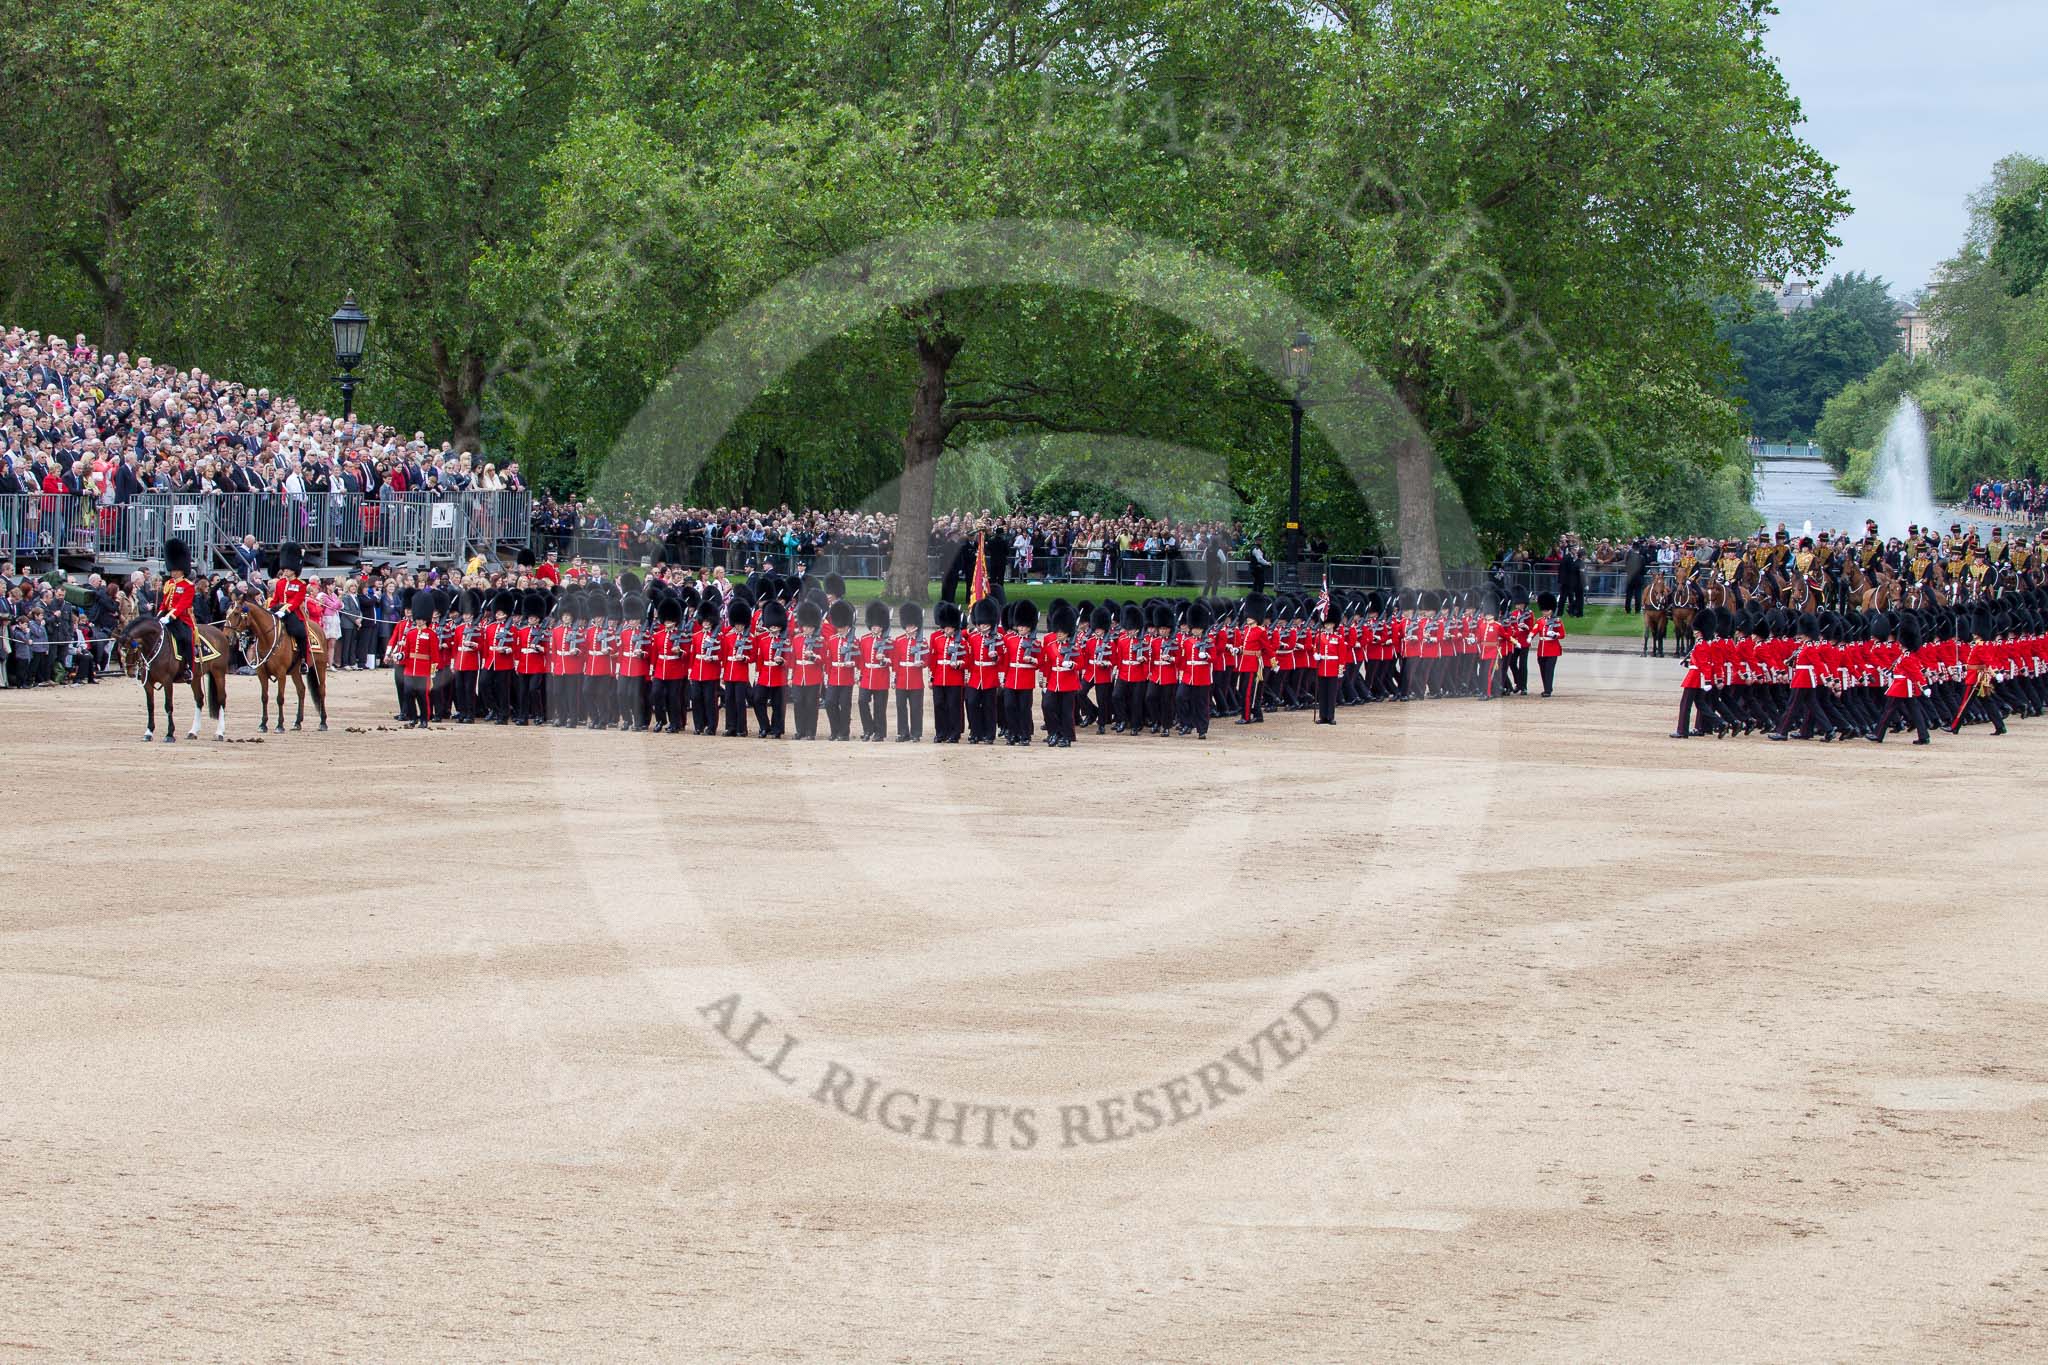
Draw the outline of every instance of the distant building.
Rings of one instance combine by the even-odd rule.
[[[1818,280],[1800,280],[1782,281],[1767,277],[1758,277],[1756,283],[1758,290],[1768,294],[1772,297],[1781,315],[1790,316],[1812,306],[1815,302]]]
[[[1909,359],[1919,359],[1931,355],[1934,347],[1933,319],[1919,307],[1912,307],[1905,310],[1897,320],[1900,352]]]

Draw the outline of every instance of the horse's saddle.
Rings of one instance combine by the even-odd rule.
[[[204,665],[213,662],[221,657],[221,653],[206,636],[194,631],[196,657],[195,664]]]

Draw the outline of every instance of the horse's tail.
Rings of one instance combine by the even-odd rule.
[[[303,662],[305,674],[316,705],[324,709],[324,672],[313,660],[309,651],[308,656]]]
[[[219,672],[209,671],[205,674],[206,682],[208,711],[210,715],[219,715],[224,706],[222,691],[222,676]]]

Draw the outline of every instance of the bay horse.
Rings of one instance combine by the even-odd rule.
[[[1681,659],[1688,654],[1696,641],[1694,622],[1701,603],[1698,582],[1704,571],[1696,570],[1678,584],[1673,597],[1670,612],[1674,635],[1673,650]]]
[[[170,632],[156,615],[145,613],[123,626],[116,638],[115,653],[124,671],[139,679],[145,694],[147,715],[144,742],[154,739],[157,690],[162,690],[165,720],[164,743],[175,743],[174,691],[181,666]],[[188,738],[196,738],[202,703],[202,678],[205,684],[204,702],[208,715],[217,720],[215,741],[224,740],[226,733],[225,700],[230,654],[228,639],[214,626],[198,626],[193,633],[198,659],[194,661],[190,683],[194,711]]]
[[[1643,594],[1644,634],[1643,652],[1654,657],[1663,657],[1674,592],[1669,577],[1660,572]]]
[[[309,657],[301,664],[296,643],[277,618],[249,588],[236,593],[226,620],[232,634],[250,633],[256,640],[256,657],[252,662],[261,690],[262,717],[258,732],[268,733],[272,682],[276,684],[278,732],[284,731],[285,683],[288,678],[297,688],[297,706],[293,728],[302,730],[309,682],[319,719],[318,730],[326,731],[325,676],[329,654],[327,637],[316,622],[302,618],[307,634]]]

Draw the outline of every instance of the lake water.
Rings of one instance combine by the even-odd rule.
[[[1866,518],[1879,516],[1881,535],[1904,537],[1906,526],[1885,526],[1873,500],[1843,495],[1834,488],[1834,470],[1825,461],[1776,458],[1766,458],[1758,463],[1753,504],[1759,512],[1763,526],[1774,532],[1781,521],[1796,538],[1807,519],[1812,521],[1814,531],[1849,532],[1852,539],[1861,539]],[[1943,508],[1938,524],[1944,529],[1951,522],[1988,527],[1992,519],[1982,512]]]

